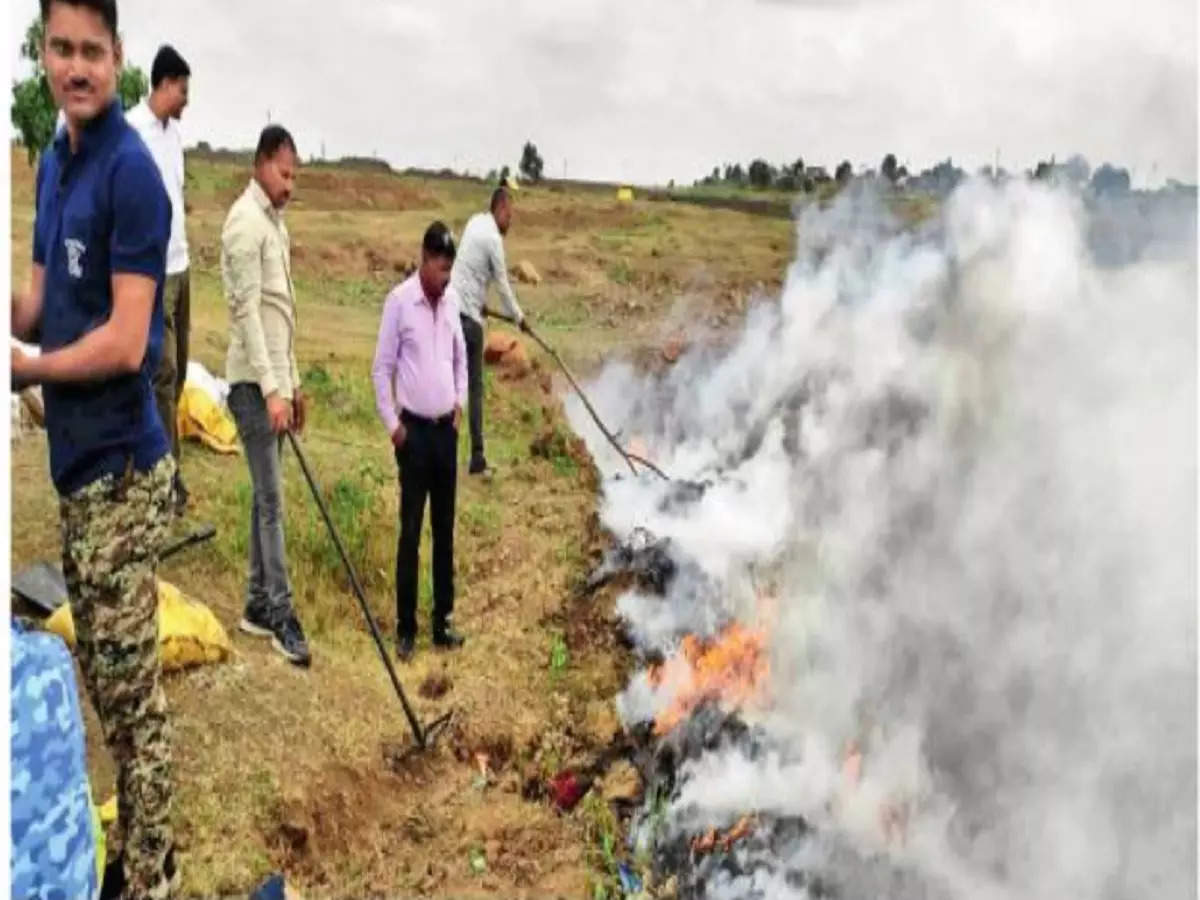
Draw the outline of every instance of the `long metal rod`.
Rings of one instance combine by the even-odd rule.
[[[351,581],[352,586],[390,679],[403,708],[418,746],[423,750],[426,746],[427,733],[422,727],[404,692],[367,603],[364,592],[353,566],[335,527],[300,445],[293,433],[288,430],[287,435],[298,459],[307,482]]]
[[[599,429],[624,460],[636,478],[638,472],[635,465],[635,460],[641,463],[665,480],[671,479],[657,467],[626,451],[613,434],[604,424],[582,389],[558,353],[537,334],[526,321],[524,330],[556,363],[565,376]],[[485,307],[484,311],[485,315],[510,323],[515,324],[511,318],[495,312]]]
[[[215,526],[207,524],[195,532],[183,536],[166,546],[160,551],[159,560],[164,560],[191,546],[208,540],[215,536]]]

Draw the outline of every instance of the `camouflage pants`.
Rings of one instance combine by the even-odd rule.
[[[60,501],[64,569],[84,679],[117,769],[118,827],[122,829],[125,896],[156,900],[174,897],[179,886],[174,864],[170,819],[172,791],[170,741],[166,702],[161,682],[155,570],[170,518],[174,463],[169,454],[146,474],[131,471],[122,477],[106,476]]]

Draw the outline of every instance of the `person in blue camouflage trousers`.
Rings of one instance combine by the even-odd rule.
[[[84,730],[75,680],[74,666],[66,646],[57,635],[28,632],[14,623],[11,627],[11,772],[10,789],[11,841],[10,873],[11,897],[45,900],[87,900],[96,896],[99,887],[85,754]]]
[[[40,0],[44,34],[43,59],[50,89],[66,121],[40,159],[37,178],[31,286],[27,296],[13,298],[12,323],[15,337],[40,341],[40,356],[11,352],[14,385],[42,384],[52,480],[60,497],[64,569],[83,677],[117,768],[118,826],[113,845],[120,845],[125,897],[152,900],[174,897],[178,889],[170,821],[172,791],[170,741],[158,650],[156,567],[168,525],[175,467],[153,394],[152,379],[161,357],[164,331],[163,295],[171,206],[159,171],[142,139],[126,121],[115,87],[122,59],[115,0]]]

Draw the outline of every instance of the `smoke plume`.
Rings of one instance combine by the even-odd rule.
[[[724,745],[690,764],[666,818],[674,830],[727,826],[747,812],[803,816],[815,829],[788,847],[791,862],[839,886],[844,897],[1127,898],[1196,896],[1196,242],[1194,198],[1103,202],[1034,184],[968,181],[920,228],[902,228],[870,192],[847,191],[829,210],[808,209],[797,216],[797,253],[780,296],[760,298],[731,344],[695,348],[662,374],[612,364],[590,385],[596,404],[628,440],[636,436],[663,470],[695,487],[619,476],[619,462],[575,402],[568,412],[605,473],[602,520],[619,537],[641,526],[666,539],[691,574],[675,580],[665,598],[628,593],[618,607],[641,649],[669,654],[688,632],[710,637],[732,619],[766,628],[770,652],[766,707],[744,714],[769,737],[770,754]],[[762,876],[708,885],[710,896],[804,897],[809,887]],[[650,719],[671,699],[642,672],[618,700],[627,721]],[[848,779],[845,764],[857,752],[862,772]]]

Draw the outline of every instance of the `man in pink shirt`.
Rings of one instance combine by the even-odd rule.
[[[430,498],[433,545],[433,645],[451,649],[461,646],[465,640],[449,627],[454,601],[453,572],[453,537],[457,463],[457,437],[467,386],[466,349],[456,302],[445,294],[456,252],[448,227],[435,221],[424,234],[421,269],[387,294],[372,372],[378,413],[392,441],[400,473],[401,505],[396,577],[398,657],[410,660],[415,644],[419,545],[426,498]]]

